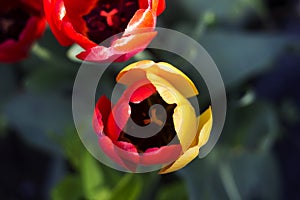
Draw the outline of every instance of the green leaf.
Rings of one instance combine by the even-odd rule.
[[[155,172],[151,172],[143,174],[139,174],[140,177],[143,181],[142,187],[140,190],[142,191],[142,195],[139,195],[138,200],[153,200],[153,194],[155,194],[156,193],[158,188],[160,187],[161,175],[157,174],[157,171],[153,171]]]
[[[113,190],[112,193],[111,200],[117,199],[120,200],[136,200],[139,196],[140,195],[143,184],[143,182],[140,175],[138,174],[125,174],[120,181]]]
[[[70,90],[73,86],[75,77],[77,71],[77,67],[73,67],[68,69],[63,68],[51,67],[41,67],[35,70],[25,78],[25,84],[28,91],[38,92],[41,93],[41,92],[45,93],[62,91],[62,92]]]
[[[98,162],[88,153],[90,152],[84,151],[86,152],[82,155],[82,159],[80,160],[81,164],[80,172],[82,181],[83,188],[85,196],[89,199],[94,199],[97,195],[101,194],[102,189],[106,190],[103,174],[101,168],[100,169]]]
[[[51,193],[51,199],[56,200],[67,200],[65,199],[72,200],[78,200],[82,199],[83,195],[82,187],[80,179],[80,178],[81,177],[68,175],[57,185],[53,189]]]
[[[70,127],[65,130],[65,133],[63,137],[57,138],[57,142],[63,147],[65,155],[72,166],[72,167],[78,171],[80,171],[81,163],[82,158],[86,152],[87,151],[83,145],[76,131],[75,127]]]
[[[157,198],[155,199],[159,200],[163,200],[178,199],[183,200],[188,199],[188,196],[184,182],[180,181],[176,181],[178,182],[171,183],[167,185],[160,188],[158,192]]]

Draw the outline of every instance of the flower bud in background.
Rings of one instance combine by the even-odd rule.
[[[33,1],[27,0],[11,0],[7,1],[1,1],[0,4],[0,62],[16,62],[21,60],[27,57],[30,49],[34,41],[40,37],[43,33],[45,29],[46,25],[46,21],[44,17],[43,10],[42,0],[37,0]]]
[[[104,95],[98,101],[95,108],[95,112],[93,120],[93,125],[99,140],[99,144],[103,151],[114,161],[121,166],[131,171],[135,171],[139,165],[149,166],[161,164],[161,169],[160,173],[168,173],[179,169],[185,166],[198,155],[200,147],[206,143],[209,137],[212,125],[212,117],[211,108],[208,109],[198,118],[194,108],[187,99],[198,94],[198,90],[190,79],[180,71],[171,65],[163,62],[157,63],[146,60],[134,63],[128,66],[121,71],[116,78],[117,82],[126,86],[125,90],[114,106]]]
[[[86,50],[77,55],[78,59],[97,62],[108,61],[112,61],[118,57],[117,61],[124,61],[141,51],[149,44],[156,34],[154,30],[156,23],[156,19],[157,15],[161,14],[165,8],[165,0],[117,0],[113,1],[109,0],[44,0],[44,7],[47,19],[51,29],[61,45],[67,46],[76,43]],[[124,32],[120,38],[112,38],[107,46],[99,46],[100,43],[120,32]]]

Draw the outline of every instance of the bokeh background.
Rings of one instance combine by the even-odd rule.
[[[72,86],[81,63],[73,59],[77,48],[61,48],[48,28],[43,37],[33,46],[29,59],[13,64],[0,64],[0,199],[6,200],[49,199],[59,200],[92,199],[155,199],[159,200],[176,199],[259,200],[300,199],[300,164],[299,160],[300,150],[300,28],[300,0],[167,0],[167,9],[158,19],[158,26],[173,29],[184,33],[196,40],[206,49],[218,66],[226,87],[228,104],[227,119],[220,139],[211,153],[203,159],[196,159],[182,170],[166,175],[159,175],[155,172],[143,174],[127,174],[109,168],[94,159],[85,149],[78,137],[72,118]],[[147,51],[136,56],[128,62],[146,58],[158,61],[167,61],[180,68],[188,75],[193,77],[192,68],[179,58],[165,52]],[[106,77],[101,81],[103,93],[107,92],[113,84],[113,77],[126,63],[112,65]],[[201,88],[200,80],[194,77],[197,86]],[[205,100],[204,106],[210,102]]]

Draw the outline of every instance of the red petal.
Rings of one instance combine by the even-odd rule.
[[[152,0],[152,8],[153,10],[156,14],[158,16],[164,11],[166,6],[165,4],[165,0]]]
[[[95,62],[99,62],[116,61],[120,62],[125,61],[132,57],[132,56],[145,49],[157,34],[154,30],[156,19],[152,11],[140,9],[135,14],[129,23],[122,37],[114,41],[110,47],[97,46],[97,45],[81,34],[77,33],[73,28],[71,24],[65,25],[65,32],[69,33],[71,38],[81,46],[87,50],[82,52],[77,55],[77,58],[88,61]]]
[[[117,141],[116,144],[119,148],[116,147],[115,149],[118,154],[122,159],[124,163],[131,171],[135,171],[135,170],[139,163],[140,159],[140,157],[135,146],[133,144],[126,142],[121,141]]]
[[[138,155],[138,153],[136,147],[131,143],[122,141],[117,141],[115,144],[122,149],[117,150],[122,153],[120,154],[126,154],[126,156],[129,152],[130,156],[129,154],[130,157],[135,157],[135,161],[136,160],[139,160],[137,159],[136,158]],[[133,156],[130,154],[134,154]],[[128,160],[130,160],[129,158]]]
[[[19,61],[23,59],[27,56],[33,42],[43,34],[46,26],[46,21],[44,18],[40,17],[35,17],[35,16],[30,18],[27,22],[26,26],[22,32],[19,37],[19,40],[17,41],[10,39],[0,44],[0,60],[3,62],[14,62]]]
[[[43,0],[34,0],[36,1],[28,0],[22,0],[23,3],[29,6],[33,9],[34,9],[39,12],[39,11],[43,10]]]
[[[176,145],[163,146],[159,148],[151,148],[146,150],[141,157],[140,164],[147,165],[163,164],[173,162],[180,156],[182,149],[180,144]]]
[[[113,50],[115,53],[122,54],[128,53],[134,51],[140,50],[141,51],[147,47],[152,40],[156,35],[157,33],[153,31],[154,32],[149,32],[137,34],[126,36],[121,37],[121,38],[116,40],[112,45]]]
[[[100,136],[98,140],[99,144],[99,145],[103,151],[107,156],[121,167],[127,169],[126,165],[124,163],[117,152],[115,150],[115,146],[110,139],[106,136]]]
[[[130,117],[130,107],[128,101],[128,99],[122,98],[121,98],[117,104],[116,104],[111,113],[109,116],[107,125],[107,131],[106,133],[112,141],[117,141],[121,131],[125,126],[129,117]]]
[[[113,46],[108,48],[103,46],[95,46],[83,52],[79,53],[76,57],[83,60],[93,62],[108,62],[113,61],[122,62],[128,60],[129,58],[145,49],[149,44],[156,34],[156,32],[147,32],[149,33],[144,33],[123,37],[122,37],[114,42]]]
[[[110,100],[105,96],[102,96],[98,101],[95,108],[93,122],[93,126],[97,134],[103,134],[103,129],[105,133],[106,132],[107,132],[105,128],[104,130],[104,125],[107,124],[109,115],[111,111],[111,107],[112,107]]]
[[[131,95],[130,100],[130,102],[137,103],[138,103],[149,97],[156,92],[156,88],[150,83],[145,85],[144,85],[141,87],[140,87],[134,91]]]
[[[132,18],[129,22],[125,30],[124,35],[125,36],[133,34],[141,33],[146,32],[152,32],[156,24],[156,17],[154,13],[151,10],[147,9],[138,9]]]
[[[87,29],[86,24],[83,18],[81,17],[87,14],[95,7],[98,2],[98,0],[64,0],[64,2],[66,10],[66,15],[67,15],[69,20],[76,31],[83,34],[87,32]]]
[[[157,16],[161,14],[165,9],[165,0],[139,0],[139,5],[141,9],[145,9],[149,8],[153,9],[153,10],[156,14]]]
[[[82,60],[93,62],[100,62],[109,61],[113,61],[122,55],[122,54],[115,53],[111,47],[109,48],[102,46],[95,46],[95,47],[88,49],[78,54],[76,57]]]
[[[70,22],[69,23],[68,17],[65,17],[62,22],[62,31],[68,35],[70,39],[71,39],[82,47],[86,49],[92,48],[96,46],[97,46],[97,44],[88,39],[86,36],[76,31]]]
[[[61,45],[66,46],[70,45],[74,42],[68,37],[68,35],[62,32],[61,27],[61,23],[64,16],[64,9],[65,9],[64,5],[63,0],[44,0],[44,12],[51,30]]]

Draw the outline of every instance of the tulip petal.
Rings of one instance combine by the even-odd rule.
[[[120,71],[116,78],[116,80],[117,82],[127,86],[129,86],[141,80],[146,79],[146,71],[143,69],[149,66],[151,66],[155,64],[153,61],[147,60],[142,60],[144,61],[139,61],[131,64],[126,67]]]
[[[158,92],[165,102],[169,104],[172,104],[176,103],[177,105],[174,111],[173,117],[174,127],[181,145],[182,145],[182,150],[185,151],[188,149],[192,142],[195,137],[197,129],[197,120],[195,112],[193,108],[187,99],[182,96],[171,84],[164,79],[156,75],[151,73],[147,73],[147,77],[151,83],[155,86]]]
[[[107,61],[113,61],[122,55],[118,54],[116,54],[110,46],[109,48],[102,46],[94,46],[96,47],[89,48],[75,56],[78,58],[82,60],[94,62]]]
[[[160,170],[159,174],[163,174],[172,172],[182,168],[185,166],[195,158],[199,153],[199,148],[197,146],[189,149],[173,163],[172,164],[165,167]]]
[[[107,125],[107,131],[106,135],[113,141],[117,141],[122,130],[125,126],[130,116],[131,111],[128,101],[129,103],[128,99],[124,98],[121,98],[119,102],[115,105],[112,111],[109,116]]]
[[[169,82],[174,87],[185,97],[188,98],[198,95],[198,91],[196,87],[190,79],[183,73],[179,70],[173,66],[167,63],[163,62],[155,63],[153,61],[147,60],[143,60],[145,61],[139,61],[132,64],[124,68],[119,74],[117,78],[117,81],[123,76],[129,72],[133,74],[132,76],[133,80],[125,78],[127,79],[125,80],[130,82],[129,83],[124,81],[122,83],[126,85],[127,85],[134,81],[139,79],[140,77],[144,77],[145,75],[144,74],[149,72],[157,75]],[[134,72],[134,70],[137,70],[141,72]]]
[[[81,34],[76,34],[79,36],[74,37],[74,41],[76,38],[86,42],[87,47],[90,46],[86,51],[79,53],[76,57],[83,60],[94,62],[117,61],[124,61],[146,48],[146,47],[156,35],[156,32],[147,32],[149,33],[144,33],[126,36],[120,38],[114,41],[111,47],[97,46],[92,47],[93,43],[85,39]],[[72,30],[71,26],[69,26],[69,30]]]
[[[172,162],[178,158],[180,156],[181,152],[181,145],[169,145],[167,146],[163,146],[159,148],[150,148],[145,151],[141,156],[140,164],[145,165],[149,165],[164,164]]]
[[[121,158],[123,162],[129,170],[134,172],[136,169],[139,163],[140,159],[139,153],[138,153],[136,148],[133,144],[126,142],[122,141],[118,141],[114,143],[117,145],[115,148],[116,151]]]
[[[63,0],[44,0],[44,7],[45,15],[47,19],[49,25],[51,29],[51,30],[60,44],[64,46],[68,46],[74,43],[61,29],[61,22],[65,15],[65,9],[64,5]]]
[[[166,5],[165,4],[165,0],[152,0],[152,8],[154,12],[155,12],[157,16],[161,14],[165,9]]]
[[[77,43],[83,48],[87,49],[92,48],[96,46],[97,46],[97,44],[88,39],[86,36],[81,33],[76,31],[73,26],[69,21],[67,16],[63,19],[61,27],[63,31],[67,34],[69,38],[73,40],[73,41]]]
[[[127,36],[136,34],[141,33],[148,32],[152,32],[156,24],[156,17],[153,12],[149,9],[138,9],[132,18],[129,22],[124,32],[123,36]]]
[[[188,150],[181,155],[175,162],[162,168],[160,172],[158,173],[162,174],[172,172],[182,168],[185,166],[195,158],[199,153],[199,148],[204,145],[208,141],[210,134],[212,126],[212,114],[211,107],[209,107],[200,117],[200,123],[198,129],[197,138],[195,138],[196,140],[196,144],[191,146]]]
[[[135,50],[141,50],[145,49],[156,35],[158,33],[153,31],[153,32],[140,33],[132,35],[124,36],[123,36],[119,39],[115,40],[112,45],[112,47],[115,52],[116,53],[120,54],[124,54]]]
[[[152,1],[146,0],[139,0],[139,2],[140,8],[144,8],[145,9],[150,7],[154,12],[157,16],[161,14],[165,9],[165,0],[150,0]],[[150,1],[150,6],[149,4]]]
[[[115,147],[116,149],[115,144],[113,144],[111,140],[107,136],[103,135],[99,137],[98,140],[99,145],[105,154],[113,161],[117,164],[119,165],[117,166],[124,167],[122,168],[128,169],[126,165],[125,165],[123,161],[120,157],[118,153],[116,152]]]
[[[0,43],[0,61],[3,62],[16,62],[21,60],[27,57],[31,47],[35,40],[42,36],[46,27],[46,20],[41,16],[36,15],[38,16],[31,16],[28,20],[25,27],[24,28],[20,34],[18,40],[10,39],[5,40],[4,42]]]
[[[86,22],[84,21],[83,16],[87,14],[95,7],[98,2],[98,0],[83,0],[85,1],[79,0],[64,0],[65,10],[66,8],[66,14],[68,17],[69,21],[77,32],[82,33],[82,34],[87,32],[88,30],[86,26]]]
[[[108,118],[111,111],[111,107],[112,107],[110,100],[105,96],[102,96],[98,101],[95,108],[93,122],[93,126],[97,134],[103,134],[103,131],[106,132],[106,130],[104,130],[104,123],[105,125],[108,121]]]
[[[200,121],[198,129],[199,136],[197,137],[198,139],[197,146],[200,147],[206,144],[209,138],[212,127],[213,122],[212,111],[211,107],[209,107],[205,112],[200,115]]]
[[[152,71],[156,72],[156,74],[168,81],[171,84],[185,97],[188,98],[198,95],[198,91],[196,87],[192,81],[182,72],[173,66],[168,63],[162,62],[160,62],[150,68],[149,71],[153,73]]]
[[[142,85],[144,86],[140,87],[133,92],[130,97],[130,102],[135,103],[139,103],[145,99],[149,97],[154,93],[156,92],[156,89],[152,84],[148,83],[149,84],[144,84]]]

